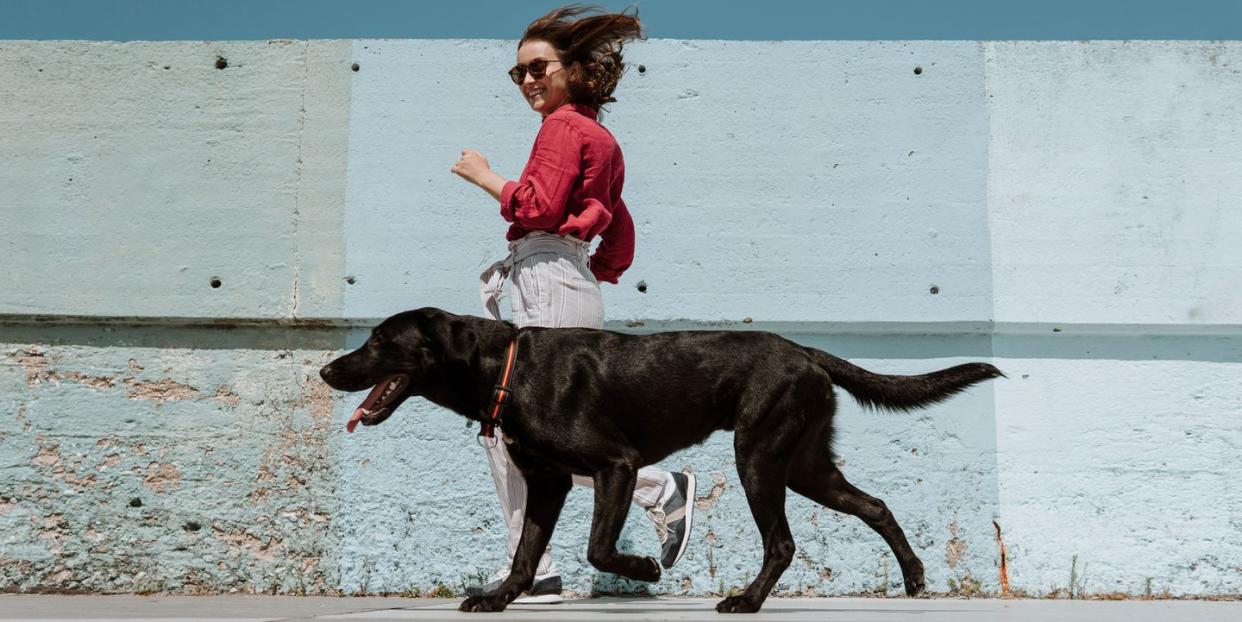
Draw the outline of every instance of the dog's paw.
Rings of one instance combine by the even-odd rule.
[[[921,562],[917,562],[914,566],[904,580],[904,585],[907,596],[912,597],[919,597],[925,594],[924,570]]]
[[[908,597],[917,598],[927,598],[924,581],[920,578],[915,582],[907,582],[905,585],[905,590]]]
[[[459,611],[466,612],[499,612],[505,609],[507,604],[503,598],[498,598],[495,596],[484,595],[468,597],[459,607]]]
[[[660,580],[662,572],[658,561],[652,557],[646,557],[645,560],[649,563],[648,567],[644,568],[635,576],[630,578],[641,581],[650,582],[656,582]]]
[[[718,613],[755,613],[761,608],[762,602],[753,602],[752,600],[741,595],[729,596],[717,604],[716,609]]]

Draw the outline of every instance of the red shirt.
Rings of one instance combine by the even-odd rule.
[[[635,239],[633,221],[621,197],[624,175],[624,164],[621,150],[611,133],[597,121],[597,113],[591,107],[575,104],[564,104],[544,118],[527,163],[519,180],[505,183],[500,196],[500,211],[503,218],[512,224],[506,235],[507,240],[516,240],[535,230],[576,237],[588,242],[598,235],[602,241],[588,262],[597,280],[616,284],[619,277],[632,263]]]

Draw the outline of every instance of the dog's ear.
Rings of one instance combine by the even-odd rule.
[[[423,309],[418,315],[420,329],[429,348],[449,360],[467,358],[478,342],[474,327],[464,318],[436,309]]]

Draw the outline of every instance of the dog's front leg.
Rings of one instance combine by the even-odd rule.
[[[615,462],[593,476],[594,484],[595,504],[587,559],[598,569],[616,574],[635,580],[653,582],[659,580],[661,573],[658,562],[653,558],[617,553],[616,544],[625,522],[635,484],[637,469],[637,460]]]
[[[458,608],[464,612],[490,612],[501,611],[524,591],[532,586],[538,562],[548,545],[568,492],[573,485],[568,474],[546,471],[535,471],[525,474],[527,489],[527,502],[522,534],[515,555],[510,574],[495,592],[467,598]]]

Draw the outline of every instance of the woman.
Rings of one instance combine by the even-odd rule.
[[[510,181],[491,170],[483,155],[467,148],[451,171],[485,190],[500,202],[500,214],[510,225],[507,235],[511,255],[484,273],[483,302],[492,319],[500,319],[498,301],[506,275],[511,279],[511,305],[514,324],[524,326],[603,328],[604,317],[599,281],[614,283],[631,264],[634,247],[634,224],[621,197],[624,169],[621,151],[611,133],[597,121],[601,105],[617,100],[611,96],[624,69],[621,52],[623,42],[644,36],[637,15],[607,13],[599,9],[574,6],[557,9],[531,23],[519,43],[516,66],[508,72],[531,108],[542,116],[541,127],[519,181]],[[662,542],[662,565],[670,568],[683,555],[692,520],[694,477],[649,467],[639,470],[632,502],[646,509]],[[488,584],[467,589],[468,596],[493,591],[507,575],[521,534],[526,494],[523,477],[511,463],[503,441],[488,449],[489,461],[508,529],[508,565]],[[541,558],[530,595],[514,602],[560,602],[561,580],[548,551]],[[588,259],[589,244],[598,236],[601,243]],[[591,487],[589,478],[574,477],[575,484]]]

